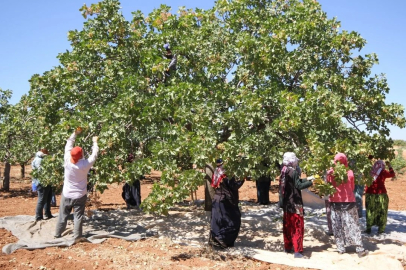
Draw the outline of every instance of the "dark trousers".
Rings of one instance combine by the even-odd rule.
[[[59,215],[56,227],[55,237],[61,237],[61,235],[65,230],[67,225],[67,221],[70,214],[73,208],[74,224],[74,238],[76,239],[82,237],[83,220],[85,208],[87,197],[87,195],[82,196],[81,198],[75,199],[65,198],[62,193],[59,210]]]
[[[38,198],[36,210],[36,214],[35,218],[38,219],[43,219],[43,209],[45,213],[45,215],[48,218],[52,217],[51,210],[52,189],[52,187],[50,186],[43,187],[40,183],[37,187]]]
[[[269,177],[268,179],[259,181],[256,181],[257,195],[257,200],[259,204],[265,205],[269,204],[269,192],[271,180]]]

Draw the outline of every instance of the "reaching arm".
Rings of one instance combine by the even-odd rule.
[[[302,179],[299,178],[299,175],[295,169],[293,176],[294,181],[295,183],[295,187],[300,190],[306,189],[307,188],[313,185],[313,183],[312,181],[308,181],[306,178]]]
[[[65,147],[65,159],[69,156],[70,158],[70,154],[69,153],[72,149],[75,142],[76,136],[76,132],[74,132],[67,140]]]
[[[93,141],[92,152],[89,158],[88,157],[88,161],[91,167],[95,162],[98,154],[99,148],[97,142],[98,141],[98,137],[93,137]]]
[[[228,184],[231,188],[237,190],[244,184],[245,180],[246,179],[241,180],[237,180],[234,176],[230,179],[229,178]]]
[[[385,180],[386,177],[387,178],[395,177],[395,173],[392,167],[389,167],[389,171],[386,170],[382,171],[381,175],[382,173]]]

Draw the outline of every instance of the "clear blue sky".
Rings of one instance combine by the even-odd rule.
[[[67,40],[68,30],[81,29],[84,20],[78,10],[85,3],[89,5],[98,1],[78,0],[61,0],[57,1],[49,0],[16,0],[14,1],[2,1],[0,5],[0,88],[13,90],[13,95],[10,102],[14,104],[18,102],[21,96],[29,91],[29,78],[36,73],[40,74],[58,65],[57,54],[71,48]],[[341,21],[342,29],[350,31],[357,31],[367,40],[368,44],[361,53],[365,54],[373,52],[377,53],[381,63],[373,68],[373,74],[385,73],[391,90],[387,97],[386,103],[396,102],[406,107],[406,94],[403,90],[402,79],[405,75],[406,52],[404,48],[406,44],[405,32],[406,20],[406,0],[393,0],[389,1],[373,0],[319,0],[327,14],[329,18],[336,17]],[[163,3],[172,7],[175,13],[180,5],[191,9],[196,7],[207,9],[213,6],[214,0],[121,0],[123,15],[129,20],[132,11],[141,10],[145,15]],[[406,140],[406,130],[393,127],[391,131],[391,138]]]

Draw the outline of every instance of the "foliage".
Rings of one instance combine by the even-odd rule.
[[[318,195],[321,197],[334,194],[336,190],[335,187],[331,184],[322,180],[321,178],[317,179],[316,179],[312,182],[314,183],[314,187],[317,191]]]
[[[52,185],[55,186],[62,185],[64,177],[63,174],[64,173],[63,168],[63,159],[59,159],[57,155],[46,155],[41,162],[41,167],[38,169],[34,169],[31,174],[33,178],[38,179],[40,183],[44,186]],[[57,181],[56,183],[54,179],[59,179],[58,183]],[[49,173],[51,173],[52,177],[49,177]]]
[[[58,55],[60,65],[42,74],[32,76],[29,96],[34,114],[44,120],[43,144],[49,145],[56,157],[47,161],[60,164],[66,139],[77,125],[86,128],[77,143],[89,151],[91,135],[100,135],[101,153],[96,163],[96,180],[101,187],[114,182],[129,181],[130,174],[137,175],[147,174],[153,169],[163,171],[161,182],[155,184],[151,195],[143,204],[144,210],[165,213],[173,203],[181,201],[194,189],[203,183],[203,174],[193,169],[193,163],[199,168],[221,156],[229,174],[240,177],[278,174],[276,168],[262,165],[280,162],[285,151],[293,151],[302,159],[301,168],[308,174],[321,173],[330,166],[336,151],[345,152],[349,158],[356,159],[360,172],[367,178],[371,165],[366,156],[370,154],[386,159],[393,159],[392,141],[388,138],[390,125],[405,127],[404,108],[398,104],[385,104],[385,97],[389,89],[384,75],[371,76],[371,69],[378,61],[376,54],[360,55],[360,51],[367,42],[358,33],[340,30],[340,22],[335,19],[328,19],[317,1],[245,0],[232,1],[220,0],[209,10],[188,10],[181,8],[177,15],[170,13],[170,7],[163,5],[145,17],[140,11],[134,12],[132,21],[126,21],[119,11],[119,1],[105,0],[99,3],[81,7],[81,11],[86,21],[82,30],[69,31],[68,36],[72,49]],[[177,70],[168,77],[163,74],[169,62],[163,49],[164,43],[170,43],[171,49],[178,57]],[[129,151],[137,155],[137,160],[125,170],[122,169]],[[61,180],[48,169],[44,175],[56,183]]]
[[[405,173],[403,169],[406,167],[406,161],[403,157],[403,148],[399,148],[398,150],[397,148],[397,154],[396,158],[392,160],[391,164],[396,173],[401,174]]]
[[[42,126],[41,121],[34,116],[28,105],[27,97],[25,95],[21,98],[20,102],[14,105],[9,104],[8,100],[11,96],[12,92],[8,90],[4,91],[0,89],[0,128],[1,132],[0,137],[0,160],[10,164],[20,163],[19,164],[24,165],[31,159],[38,147],[35,142],[39,141],[37,137],[38,131],[38,126]]]
[[[338,161],[335,165],[334,163],[334,173],[333,171],[334,181],[335,181],[337,185],[341,185],[342,183],[346,183],[348,180],[348,176],[347,174],[348,168],[344,165],[339,162]]]
[[[11,150],[12,133],[10,134],[9,120],[12,115],[12,105],[7,102],[11,97],[13,91],[7,90],[2,90],[0,87],[0,131],[1,129],[0,138],[0,160],[3,162],[9,163],[12,155]]]
[[[8,90],[2,90],[0,87],[0,122],[3,122],[7,111],[10,105],[8,102],[8,101],[11,97],[12,93],[12,91]]]
[[[404,140],[394,140],[393,144],[394,146],[405,147],[406,145],[406,141]]]
[[[6,104],[7,108],[6,113],[2,114],[0,124],[1,129],[0,140],[0,153],[3,160],[12,163],[24,164],[29,161],[39,147],[35,142],[41,141],[38,138],[38,130],[42,125],[41,120],[36,118],[28,105],[27,97],[25,95],[21,98],[20,102],[14,105]]]

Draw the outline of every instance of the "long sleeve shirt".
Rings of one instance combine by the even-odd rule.
[[[215,192],[214,196],[213,201],[223,202],[227,202],[231,204],[231,205],[238,206],[239,200],[239,194],[238,189],[243,185],[245,181],[244,180],[240,181],[236,181],[234,177],[231,178],[225,177],[220,184],[219,187],[214,190]]]
[[[38,151],[34,159],[31,164],[33,170],[40,169],[42,160],[45,156],[44,152]],[[34,178],[33,177],[32,182],[36,185],[38,185],[39,184],[39,180]]]
[[[327,182],[331,183],[336,189],[336,192],[332,195],[330,195],[329,200],[331,202],[336,202],[340,203],[347,202],[355,202],[354,189],[354,175],[352,170],[348,170],[350,171],[347,171],[347,181],[345,184],[344,182],[339,185],[335,182],[332,172],[328,173],[327,178]]]
[[[77,199],[83,197],[87,192],[87,176],[90,169],[96,160],[99,149],[97,143],[93,141],[92,152],[88,159],[80,159],[75,165],[71,161],[71,152],[76,138],[76,134],[74,132],[68,139],[65,147],[64,160],[64,171],[65,169],[64,180],[63,193],[64,197],[73,199]]]
[[[303,202],[302,197],[301,190],[305,189],[313,185],[312,181],[307,180],[307,178],[301,179],[297,170],[292,168],[288,168],[286,172],[285,179],[285,185],[283,197],[283,203],[284,211],[291,213],[303,214]]]
[[[390,167],[389,170],[383,170],[379,175],[375,181],[373,181],[372,185],[368,187],[366,187],[365,193],[370,194],[386,194],[387,192],[385,185],[385,179],[388,178],[395,177],[395,173],[393,169],[393,168]]]

